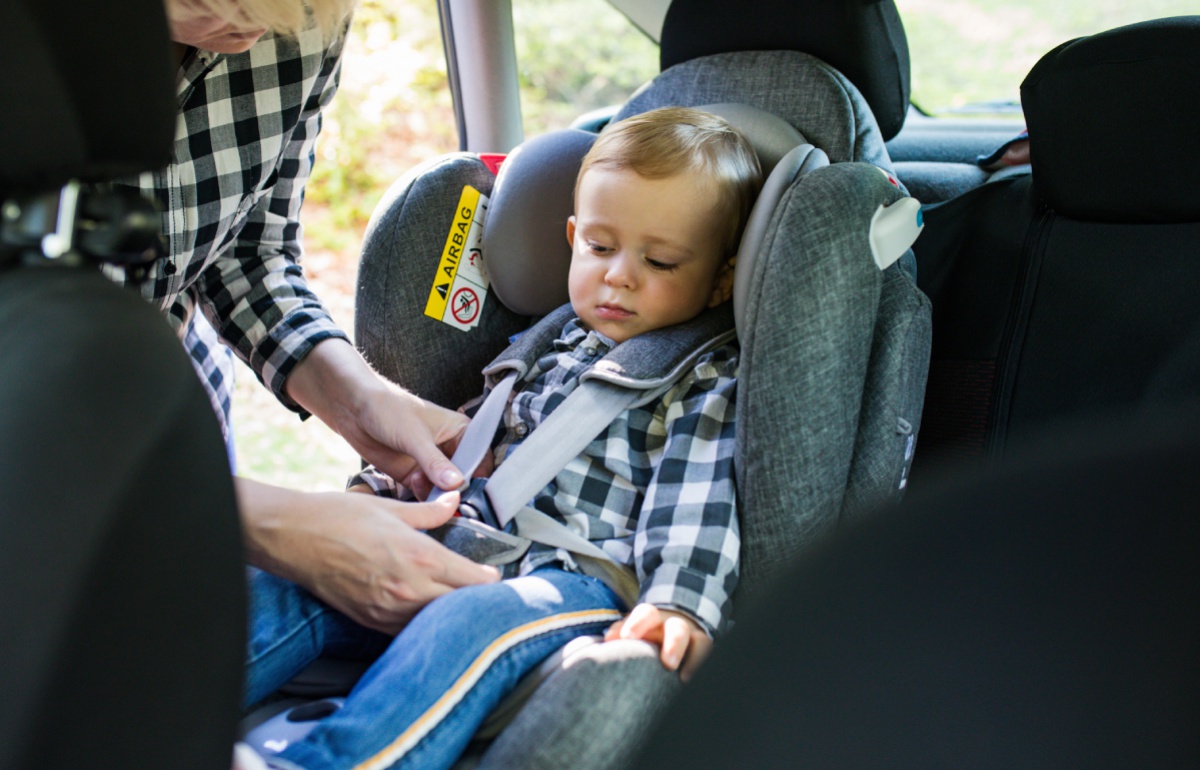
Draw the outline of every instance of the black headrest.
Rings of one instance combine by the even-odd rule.
[[[169,161],[175,116],[172,56],[162,0],[81,3],[74,0],[4,0],[0,5],[0,100],[4,116],[0,123],[0,193],[54,190],[72,178],[94,181],[161,167]]]
[[[1184,16],[1131,25],[1064,43],[1041,58],[1021,85],[1022,102],[1030,134],[1034,182],[1043,200],[1056,212],[1081,220],[1125,222],[1179,222],[1200,220],[1200,153],[1196,152],[1200,116],[1200,16]]]
[[[574,128],[542,135],[523,143],[505,160],[492,192],[483,235],[483,250],[487,260],[492,287],[499,299],[510,309],[522,315],[544,315],[568,300],[567,280],[572,251],[566,238],[566,223],[574,209],[574,187],[580,164],[597,135]],[[770,113],[743,104],[713,104],[698,108],[721,116],[748,138],[758,154],[765,177],[795,146],[804,144],[805,138],[787,122]]]
[[[752,3],[727,0],[674,0],[667,11],[662,28],[660,62],[662,69],[702,56],[735,51],[768,50],[789,50],[812,54],[841,72],[863,94],[875,117],[886,141],[897,135],[904,122],[910,98],[910,61],[905,33],[893,0],[758,0]]]

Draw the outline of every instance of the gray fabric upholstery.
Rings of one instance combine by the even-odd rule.
[[[657,647],[648,643],[629,640],[590,646],[567,658],[561,669],[542,684],[536,695],[478,761],[478,770],[511,770],[522,767],[531,770],[614,770],[625,767],[681,687],[677,674],[666,671],[659,662]]]
[[[493,176],[474,155],[453,154],[418,167],[395,183],[378,205],[365,235],[356,288],[355,334],[357,344],[369,362],[385,377],[436,403],[453,409],[479,395],[483,386],[482,369],[507,343],[509,336],[528,325],[528,319],[504,307],[491,292],[485,301],[480,326],[466,333],[424,315],[424,309],[464,184],[469,184],[486,195],[492,192]]]
[[[861,95],[843,75],[813,56],[793,51],[745,51],[712,55],[678,64],[659,74],[635,94],[615,116],[616,120],[663,106],[697,106],[727,102],[744,103],[777,115],[793,125],[809,142],[825,151],[833,162],[856,161],[868,162],[891,170],[891,165],[879,127]]]
[[[847,499],[880,501],[891,494],[889,474],[869,470],[895,455],[897,442],[885,429],[898,425],[900,401],[919,404],[924,377],[914,377],[915,394],[895,395],[863,408],[864,389],[873,368],[872,387],[896,390],[900,383],[883,381],[887,372],[922,372],[889,360],[872,361],[876,346],[885,352],[915,351],[916,358],[927,360],[929,336],[920,337],[921,325],[887,320],[894,307],[880,304],[884,275],[870,259],[869,224],[878,204],[897,201],[903,194],[873,167],[860,164],[833,164],[800,178],[782,198],[752,275],[740,271],[737,280],[750,282],[744,326],[739,328],[743,356],[737,407],[739,448],[738,484],[742,502],[742,597],[762,589],[779,570],[840,520]],[[914,332],[916,339],[895,345],[876,337],[879,323],[905,336]],[[857,444],[861,422],[865,431],[887,438],[882,445],[870,448]],[[888,277],[903,295],[917,292],[906,276]],[[928,304],[916,298],[909,309],[928,315]],[[856,449],[884,455],[855,460]],[[853,466],[855,482],[864,485],[851,495],[848,491]]]
[[[905,488],[922,414],[924,390],[928,374],[931,338],[931,302],[923,293],[916,290],[910,278],[901,271],[891,268],[884,273],[872,352],[864,389],[854,453],[842,507],[842,520],[882,506]]]

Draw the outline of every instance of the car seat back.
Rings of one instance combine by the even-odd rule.
[[[1194,398],[1200,390],[1200,324],[1194,311],[1200,271],[1194,258],[1200,238],[1200,190],[1194,181],[1200,168],[1192,145],[1200,108],[1184,94],[1200,93],[1200,17],[1190,16],[1136,24],[1065,43],[1044,56],[1022,83],[1022,99],[1030,131],[1033,174],[991,183],[926,212],[927,230],[917,245],[920,285],[933,299],[935,335],[919,468],[932,470],[954,461],[977,463],[1003,455],[1011,443],[1027,440],[1052,423],[1106,415],[1128,414]]]
[[[732,3],[721,0],[674,0],[667,10],[661,35],[660,62],[662,71],[675,70],[671,77],[697,75],[686,95],[711,103],[736,99],[705,97],[693,90],[696,85],[725,89],[756,105],[787,118],[799,110],[805,119],[799,123],[817,132],[819,121],[804,111],[806,106],[820,104],[819,98],[807,95],[807,88],[790,82],[786,57],[767,57],[760,60],[762,67],[747,67],[739,78],[717,77],[705,82],[704,73],[713,73],[712,69],[677,68],[685,62],[728,53],[778,51],[805,52],[828,66],[836,78],[854,84],[844,98],[854,101],[854,118],[877,126],[884,140],[894,138],[903,124],[909,107],[910,71],[907,39],[893,0],[848,3],[843,0],[760,0],[750,3]],[[829,152],[835,161],[844,160],[822,131],[809,136],[813,143]],[[758,104],[759,99],[777,99],[776,105]],[[719,65],[721,59],[712,59],[710,63]]]
[[[164,14],[142,2],[128,9],[120,24],[106,23],[100,10],[89,14],[69,2],[13,2],[0,6],[0,25],[6,45],[0,51],[0,70],[9,74],[0,81],[6,119],[0,124],[0,189],[6,193],[55,191],[72,178],[87,181],[112,178],[163,166],[169,161],[174,121],[171,51]],[[113,87],[117,83],[139,83],[139,88]],[[104,55],[111,50],[125,51],[123,56]]]
[[[87,208],[80,184],[162,167],[170,158],[174,119],[170,48],[162,0],[130,0],[119,5],[63,0],[6,0],[0,6],[0,202],[0,493],[0,692],[0,768],[171,766],[196,769],[228,766],[240,697],[245,625],[243,567],[239,521],[223,443],[207,399],[182,347],[160,313],[134,293],[115,285],[85,260],[96,227],[154,232],[157,219],[131,228]]]

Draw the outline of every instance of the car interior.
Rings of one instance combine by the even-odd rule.
[[[665,105],[699,106],[723,114],[750,137],[770,173],[739,255],[734,311],[744,357],[738,406],[744,612],[696,684],[682,689],[643,643],[577,644],[552,657],[488,723],[459,768],[772,767],[784,764],[1052,765],[1195,764],[1200,702],[1194,524],[1186,484],[1195,475],[1200,346],[1195,312],[1200,215],[1191,139],[1200,118],[1200,15],[1158,19],[1064,42],[1043,55],[1020,88],[1025,122],[930,120],[910,106],[908,41],[894,2],[668,0],[612,3],[661,46],[661,72],[623,102],[568,129],[526,139],[522,130],[509,2],[439,1],[461,150],[426,162],[392,184],[370,220],[359,267],[354,339],[378,371],[421,396],[454,408],[481,391],[480,371],[514,334],[564,301],[568,249],[562,234],[578,162],[605,123]],[[11,61],[0,81],[8,103],[26,106],[0,135],[0,357],[3,515],[1,573],[0,617],[20,619],[0,651],[30,665],[5,668],[3,767],[71,767],[97,752],[123,766],[143,766],[115,724],[142,724],[168,766],[222,767],[235,731],[258,742],[292,740],[337,706],[360,667],[327,659],[303,674],[276,703],[236,721],[240,631],[236,514],[216,427],[148,408],[191,376],[177,344],[128,298],[105,290],[69,215],[80,185],[154,167],[169,136],[154,50],[136,61],[95,44],[90,67],[63,65],[100,17],[52,25],[59,3],[23,1],[0,11]],[[422,315],[459,198],[467,185],[488,199],[481,245],[491,283],[477,326],[467,333]],[[78,500],[36,501],[21,489],[63,476],[118,490],[91,496],[124,536],[97,553],[73,553],[17,525],[40,509],[71,512]],[[134,676],[78,640],[120,621],[87,612],[128,595],[126,629],[152,613],[198,639],[193,649],[151,630],[142,656],[157,661],[157,686],[110,709],[94,706]],[[147,514],[166,503],[120,496],[121,477],[157,461],[137,426],[152,420],[202,455],[188,484],[216,490],[162,523]],[[920,202],[921,231],[884,270],[869,260],[873,216],[911,195]],[[139,100],[99,110],[92,80],[95,60],[110,61]],[[124,545],[167,535],[198,543],[187,566],[159,564]],[[1032,163],[994,172],[976,162],[1028,126]],[[137,0],[142,38],[165,37],[155,0]],[[127,341],[128,364],[102,366],[87,354]],[[48,340],[65,354],[55,370],[31,363]],[[844,387],[829,389],[811,373],[833,369]],[[159,116],[127,134],[128,114]],[[33,573],[59,576],[30,594]],[[181,620],[172,605],[206,608]],[[122,240],[117,259],[145,249]],[[45,77],[18,77],[33,61]]]

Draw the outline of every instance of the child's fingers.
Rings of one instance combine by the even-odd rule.
[[[708,655],[712,647],[712,641],[706,634],[700,633],[692,636],[687,654],[680,670],[680,678],[685,684],[689,681]]]
[[[663,617],[656,606],[648,604],[639,604],[628,615],[620,631],[619,637],[623,639],[641,639],[653,642],[660,642]]]
[[[689,643],[691,639],[691,629],[688,623],[678,616],[669,616],[663,625],[663,637],[660,656],[663,664],[667,669],[673,671],[678,669],[688,651]]]
[[[616,640],[620,638],[620,633],[625,621],[625,618],[621,618],[609,626],[604,635],[604,641],[608,642]]]

